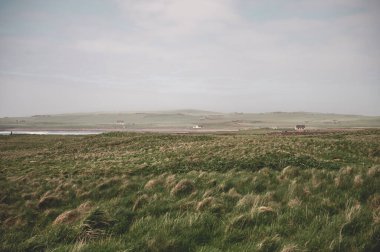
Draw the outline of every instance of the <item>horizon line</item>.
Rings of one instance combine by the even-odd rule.
[[[1,119],[6,118],[18,118],[27,117],[50,116],[59,116],[70,115],[93,114],[118,114],[122,113],[126,114],[143,113],[172,113],[176,112],[178,113],[194,112],[198,112],[214,114],[266,114],[281,113],[290,114],[294,113],[315,114],[337,115],[354,116],[376,117],[380,117],[380,115],[356,114],[345,113],[327,112],[305,111],[300,110],[298,111],[278,111],[280,110],[275,111],[255,112],[251,112],[233,111],[229,112],[225,111],[215,111],[211,110],[197,109],[186,108],[184,109],[174,109],[152,110],[104,110],[92,111],[74,112],[52,113],[40,113],[27,115],[15,116],[4,116],[0,117]]]

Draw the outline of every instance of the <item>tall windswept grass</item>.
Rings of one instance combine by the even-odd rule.
[[[380,161],[376,150],[380,149],[380,130],[363,130],[315,135],[287,135],[257,134],[247,132],[227,135],[183,135],[124,133],[113,133],[94,136],[0,136],[0,251],[279,251],[380,251]]]

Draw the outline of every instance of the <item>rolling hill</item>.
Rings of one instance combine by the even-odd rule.
[[[359,127],[370,128],[375,128],[380,127],[380,116],[371,116],[351,115],[297,112],[246,113],[224,113],[196,110],[175,110],[171,111],[135,112],[127,112],[111,113],[107,112],[91,113],[60,114],[52,115],[37,115],[29,117],[10,117],[0,118],[0,130],[18,130],[29,129],[70,130],[98,129],[105,130],[168,130],[190,130],[195,125],[200,125],[203,130],[237,130],[267,128],[282,129],[287,129],[292,128],[297,124],[304,124],[309,129],[344,128],[355,128]]]

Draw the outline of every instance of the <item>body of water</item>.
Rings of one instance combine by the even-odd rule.
[[[68,131],[70,130],[62,131],[24,131],[19,130],[15,131],[0,131],[0,135],[10,135],[12,134],[17,135],[21,135],[23,134],[28,135],[94,135],[103,133],[103,131]]]

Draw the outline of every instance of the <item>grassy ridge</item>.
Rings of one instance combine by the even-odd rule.
[[[0,251],[115,251],[119,250],[136,251],[357,251],[378,251],[380,247],[380,130],[366,130],[319,135],[292,135],[288,136],[243,134],[221,135],[183,135],[124,133],[113,133],[91,136],[0,136]]]
[[[0,118],[0,129],[84,129],[111,129],[115,130],[162,129],[190,129],[195,125],[201,125],[206,129],[228,129],[232,130],[241,129],[263,128],[264,127],[293,128],[297,124],[305,124],[309,128],[327,128],[360,127],[380,127],[380,116],[374,116],[347,115],[314,113],[299,112],[289,113],[280,112],[270,113],[220,113],[204,111],[190,110],[179,110],[175,111],[134,113],[93,113],[50,115],[44,115],[28,117],[14,117]]]

